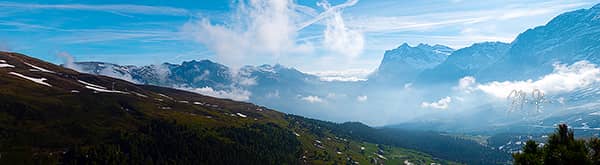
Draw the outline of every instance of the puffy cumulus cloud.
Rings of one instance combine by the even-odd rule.
[[[326,0],[317,4],[325,9],[320,13],[315,9],[297,4],[292,0],[242,0],[234,2],[235,10],[228,17],[224,22],[211,22],[210,18],[206,17],[184,24],[181,31],[183,36],[190,37],[216,53],[220,61],[233,67],[238,67],[253,59],[274,59],[289,55],[309,54],[314,51],[315,47],[311,42],[298,38],[298,31],[303,29],[322,20],[327,18],[326,29],[324,33],[324,47],[353,56],[361,52],[364,42],[361,34],[346,27],[341,16],[342,9],[356,4],[357,0],[351,0],[332,7]]]
[[[364,46],[364,37],[362,33],[357,30],[349,29],[345,24],[343,19],[341,15],[342,13],[340,9],[334,12],[332,17],[326,20],[326,28],[324,31],[324,36],[323,43],[325,47],[329,50],[333,52],[351,57],[354,57],[358,55],[363,52]],[[331,8],[329,4],[325,1],[319,4],[326,9]]]
[[[235,12],[230,15],[230,21],[222,24],[214,24],[207,18],[203,18],[199,21],[195,22],[189,22],[184,25],[182,31],[187,34],[192,34],[193,39],[203,44],[216,53],[219,59],[228,64],[234,66],[240,66],[249,56],[280,55],[284,53],[309,51],[313,48],[308,44],[298,44],[295,40],[297,33],[296,24],[299,16],[295,9],[297,5],[290,0],[249,0],[237,2],[237,6]]]
[[[461,78],[458,83],[458,86],[453,89],[458,90],[466,93],[470,93],[475,90],[476,79],[474,77],[470,76],[466,76],[466,77]]]
[[[247,101],[250,99],[251,93],[249,91],[237,88],[232,88],[228,90],[216,90],[210,87],[194,88],[189,88],[181,87],[177,89],[181,89],[201,94],[214,97],[221,98],[226,98],[238,101]]]
[[[63,62],[63,64],[62,64],[64,67],[78,71],[82,71],[81,70],[75,63],[75,58],[73,56],[66,52],[60,52],[55,55],[60,58]]]
[[[368,100],[368,96],[364,95],[360,96],[357,96],[356,100],[360,102],[364,102]]]
[[[324,102],[324,100],[318,96],[304,96],[306,97],[302,97],[299,99],[306,101],[310,103],[319,103]]]
[[[421,105],[422,108],[426,108],[441,109],[446,109],[448,108],[450,103],[452,102],[452,98],[448,96],[443,98],[435,102],[422,102]]]
[[[579,61],[571,65],[559,64],[555,64],[553,72],[540,78],[539,80],[534,81],[530,79],[525,81],[506,81],[500,82],[496,81],[483,84],[476,84],[474,78],[472,83],[469,83],[469,87],[473,87],[495,97],[503,98],[507,97],[512,90],[532,91],[536,89],[548,94],[554,94],[572,91],[578,88],[585,87],[594,83],[600,82],[600,69],[596,65],[586,61]]]

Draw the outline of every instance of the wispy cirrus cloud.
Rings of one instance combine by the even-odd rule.
[[[103,12],[130,14],[158,15],[185,16],[190,16],[194,13],[186,9],[163,6],[134,5],[132,4],[107,4],[99,5],[77,4],[48,4],[28,3],[6,2],[0,2],[0,8],[19,9],[29,10],[36,9],[59,10],[81,10]]]
[[[421,31],[431,29],[441,28],[453,25],[462,24],[472,24],[492,21],[507,20],[548,14],[566,12],[564,11],[591,4],[590,2],[570,3],[558,2],[555,1],[551,2],[545,2],[523,5],[518,5],[500,8],[490,9],[467,10],[444,12],[435,12],[404,16],[377,16],[355,17],[347,20],[348,26],[367,32],[390,32],[413,31]]]
[[[181,37],[179,31],[159,30],[148,30],[140,29],[134,30],[112,29],[62,29],[58,31],[65,32],[71,34],[69,35],[61,36],[50,38],[47,40],[58,42],[62,42],[70,44],[78,44],[85,43],[102,42],[120,40],[135,40],[143,42],[160,41],[176,41],[185,40],[184,37]]]

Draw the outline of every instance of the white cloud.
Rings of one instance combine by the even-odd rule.
[[[66,68],[72,69],[78,71],[82,70],[75,64],[75,60],[73,56],[66,52],[60,52],[55,55],[64,61],[62,65]]]
[[[308,52],[312,50],[311,44],[300,44],[296,43],[295,39],[297,35],[296,26],[299,16],[295,7],[298,7],[290,0],[263,0],[265,1],[252,0],[238,2],[236,10],[230,16],[229,22],[218,24],[211,23],[208,18],[204,18],[199,21],[186,23],[183,28],[183,33],[189,33],[193,35],[193,39],[205,45],[217,54],[219,59],[225,63],[233,67],[240,66],[251,56],[264,56],[268,57],[273,56],[278,56],[290,53]]]
[[[411,89],[412,89],[413,84],[411,83],[407,83],[405,84],[404,85],[404,89],[408,89],[406,90]]]
[[[476,84],[476,80],[474,77],[470,76],[467,76],[460,79],[457,87],[455,87],[455,90],[458,90],[466,93],[470,93],[475,89],[474,85]]]
[[[363,34],[359,31],[352,29],[348,28],[345,24],[343,19],[341,15],[341,10],[336,10],[338,11],[334,11],[333,16],[326,20],[326,28],[323,33],[324,33],[323,43],[325,47],[329,50],[333,52],[351,57],[354,57],[362,53],[365,43]],[[327,10],[331,8],[331,6],[325,0],[323,3],[318,4]]]
[[[506,98],[512,90],[520,90],[528,92],[537,89],[547,94],[554,94],[567,92],[596,83],[600,82],[600,68],[598,68],[596,64],[593,64],[587,61],[579,61],[571,65],[555,64],[553,72],[540,78],[540,79],[534,81],[530,79],[525,81],[506,81],[500,82],[496,81],[488,83],[482,84],[475,83],[474,78],[462,78],[460,82],[464,81],[469,83],[459,84],[459,89],[462,85],[464,88],[474,88],[480,90],[485,93],[498,98]]]
[[[249,91],[237,88],[232,88],[229,90],[214,90],[213,88],[209,87],[205,87],[201,88],[177,88],[180,89],[190,91],[209,96],[220,98],[226,98],[238,101],[247,101],[250,99],[251,93]]]
[[[257,85],[256,78],[251,76],[251,72],[248,70],[243,69],[239,69],[236,73],[232,73],[232,77],[235,83],[242,86],[252,86]]]
[[[365,81],[368,79],[366,78],[371,72],[372,71],[365,69],[349,69],[347,70],[333,70],[329,71],[309,72],[309,74],[315,75],[319,77],[321,81],[349,81],[353,82],[360,81]]]
[[[299,99],[306,101],[310,103],[320,103],[325,101],[318,96],[304,96],[306,97],[302,97]]]
[[[311,25],[325,18],[329,17],[334,14],[345,8],[353,6],[357,3],[358,3],[358,0],[347,0],[347,1],[343,3],[338,5],[332,6],[325,0],[326,1],[319,2],[318,5],[322,6],[326,6],[325,11],[324,11],[317,15],[313,18],[300,24],[298,28],[302,29]]]
[[[368,97],[365,95],[361,96],[357,96],[356,100],[357,98],[357,101],[362,102],[364,102],[368,100]]]
[[[133,83],[140,83],[136,81],[137,80],[134,80],[130,74],[126,73],[122,73],[117,71],[118,68],[114,68],[111,66],[109,66],[99,70],[98,74],[106,76],[123,80]]]
[[[311,54],[316,47],[312,43],[306,40],[298,39],[298,31],[323,19],[332,18],[324,33],[324,47],[337,51],[341,51],[345,54],[353,56],[361,52],[363,43],[362,35],[345,27],[341,15],[341,9],[354,5],[357,0],[352,0],[336,6],[330,6],[326,1],[318,4],[328,7],[321,13],[316,13],[316,10],[306,6],[295,4],[293,0],[244,0],[237,2],[235,11],[224,21],[219,23],[213,22],[208,18],[203,18],[198,21],[188,22],[182,28],[182,36],[192,36],[192,39],[204,45],[209,49],[216,53],[220,61],[235,68],[247,63],[253,59],[264,59],[260,62],[267,60],[279,59],[285,56],[294,55]]]
[[[448,96],[443,98],[435,102],[422,102],[421,105],[422,108],[426,108],[441,109],[447,109],[449,105],[452,101],[452,98]]]

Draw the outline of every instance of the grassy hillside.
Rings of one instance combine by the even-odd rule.
[[[108,77],[83,74],[19,54],[0,52],[0,164],[373,164],[430,163],[453,164],[417,151],[367,142],[337,135],[335,131],[306,119],[284,114],[267,108],[247,103],[209,97],[183,91],[153,86],[139,85]]]

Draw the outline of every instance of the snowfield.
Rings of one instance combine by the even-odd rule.
[[[53,71],[51,71],[44,68],[33,65],[26,62],[23,63],[37,70],[44,72],[51,73],[56,73]]]
[[[115,90],[109,90],[95,87],[91,86],[85,86],[86,88],[91,89],[98,92],[114,93],[129,94],[128,92],[119,91]]]
[[[96,88],[107,89],[105,87],[98,85],[97,85],[90,83],[80,80],[77,80],[78,82],[83,84],[87,86],[91,86]]]
[[[237,115],[241,117],[246,118],[247,116],[241,113],[236,113]]]
[[[14,66],[9,64],[2,63],[1,65],[0,63],[0,68],[6,68],[4,67],[14,68]]]
[[[28,80],[32,81],[36,83],[50,87],[52,87],[51,85],[43,81],[48,80],[45,78],[37,78],[29,77],[15,72],[11,72],[8,74],[11,74]]]
[[[109,90],[105,87],[98,85],[83,81],[81,80],[79,80],[77,81],[85,85],[85,88],[90,89],[91,89],[98,92],[113,93],[129,94],[130,93],[122,91],[114,90]]]

